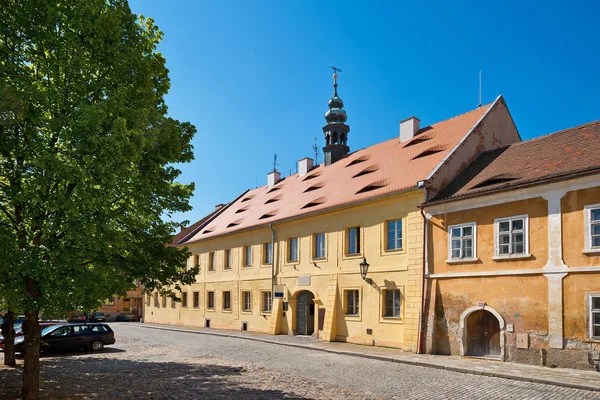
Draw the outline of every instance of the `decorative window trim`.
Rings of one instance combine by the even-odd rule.
[[[286,240],[286,264],[299,264],[300,254],[300,238],[298,237],[291,237]],[[291,259],[291,241],[296,238],[296,258],[295,260]]]
[[[584,206],[584,225],[585,243],[585,247],[582,251],[583,253],[592,254],[596,253],[600,253],[600,247],[592,247],[592,242],[591,238],[592,234],[591,227],[592,222],[591,219],[591,211],[595,209],[600,209],[600,204],[594,204],[592,205],[588,205]]]
[[[350,320],[360,320],[362,313],[361,314],[362,306],[362,291],[360,287],[347,287],[342,289],[343,297],[342,296],[343,302],[343,313],[344,317]],[[354,291],[358,292],[358,312],[353,314],[349,314],[348,303],[348,299],[347,297],[349,292],[353,292]]]
[[[223,269],[224,271],[228,271],[232,270],[232,250],[230,249],[225,249],[223,252]]]
[[[242,313],[247,314],[251,314],[252,312],[252,294],[251,290],[241,290],[241,309]],[[249,299],[249,308],[246,308],[246,301],[245,297],[246,293],[248,293]]]
[[[343,255],[345,258],[362,257],[362,235],[360,226],[349,226],[344,231],[344,248]],[[354,253],[350,253],[350,230],[355,229],[357,230],[357,239],[356,237],[357,245],[357,249],[358,251]]]
[[[405,251],[406,237],[406,225],[403,217],[396,218],[386,219],[383,224],[383,247],[384,253],[389,253],[400,252]],[[393,222],[397,222],[400,221],[402,225],[401,233],[402,237],[401,242],[401,247],[397,248],[388,248],[388,223]]]
[[[312,252],[311,250],[313,260],[326,260],[327,258],[327,236],[326,232],[317,232],[319,233],[314,233],[312,236]],[[323,256],[317,256],[317,236],[319,235],[323,235],[324,242],[324,246],[323,251],[324,252]]]
[[[274,249],[273,242],[264,242],[262,246],[262,265],[265,266],[269,266],[273,264],[274,253]],[[270,252],[269,252],[268,247],[271,246]],[[268,258],[269,253],[270,253],[270,261]]]
[[[232,310],[232,302],[231,291],[229,290],[225,290],[223,291],[222,292],[222,310],[225,312],[231,312]],[[224,294],[228,293],[229,300],[229,304],[227,308],[226,306],[226,302],[225,301],[226,295]]]
[[[592,304],[593,298],[600,298],[600,292],[591,292],[586,294],[587,299],[586,303],[587,307],[587,323],[588,327],[587,331],[588,335],[587,335],[589,340],[594,341],[600,342],[600,336],[595,336],[593,330],[594,327],[593,318],[592,319],[594,313],[600,313],[600,309],[592,309]]]
[[[457,224],[453,225],[449,225],[447,231],[447,241],[448,247],[447,258],[446,263],[463,263],[474,262],[478,261],[477,254],[477,227],[476,222],[469,222],[467,223]],[[452,258],[452,229],[463,228],[465,227],[472,227],[472,257]],[[461,247],[460,251],[462,256],[462,235],[461,238]]]
[[[529,258],[532,256],[529,252],[529,219],[528,214],[525,214],[494,219],[494,255],[492,258],[493,260],[516,259],[522,259]],[[499,226],[500,222],[516,220],[518,219],[523,219],[523,253],[514,254],[510,253],[508,254],[499,254],[499,248],[500,245],[499,240]],[[512,251],[511,247],[508,251]]]
[[[261,313],[264,314],[270,314],[272,313],[273,299],[272,292],[269,290],[262,290],[261,293]],[[269,293],[270,295],[270,307],[267,309],[265,306],[265,293]]]
[[[216,253],[213,251],[208,253],[208,265],[207,270],[210,272],[215,272],[216,268],[215,269],[216,259]]]
[[[399,323],[403,323],[405,298],[404,290],[404,286],[398,286],[394,287],[389,287],[383,288],[380,298],[381,299],[380,304],[381,308],[380,313],[380,322]],[[395,290],[399,291],[400,305],[400,316],[386,316],[386,293],[389,291],[395,291]]]
[[[251,268],[252,266],[252,260],[253,252],[252,245],[246,245],[242,247],[242,268]],[[247,250],[248,248],[250,251],[250,257],[248,257]]]

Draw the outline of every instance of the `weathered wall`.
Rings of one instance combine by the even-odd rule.
[[[600,253],[592,254],[584,254],[581,250],[585,248],[584,227],[584,207],[588,205],[600,204],[600,186],[592,188],[574,191],[567,193],[561,200],[562,216],[563,238],[563,259],[565,263],[570,266],[596,266],[600,265]]]

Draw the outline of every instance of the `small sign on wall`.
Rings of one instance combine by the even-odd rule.
[[[310,286],[310,275],[306,275],[308,276],[298,276],[298,286]]]
[[[481,307],[481,308],[485,307],[485,302],[481,301],[477,301],[476,305],[477,307]]]
[[[275,286],[274,284],[274,298],[284,298],[285,293],[284,290],[284,285],[280,284],[276,284]]]

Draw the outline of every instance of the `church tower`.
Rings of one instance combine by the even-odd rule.
[[[331,67],[334,71],[333,78],[334,96],[328,101],[329,109],[325,114],[327,124],[323,129],[325,136],[325,141],[326,145],[323,149],[325,156],[325,165],[327,166],[332,164],[339,160],[350,151],[347,145],[348,133],[350,130],[349,126],[345,124],[347,117],[345,110],[342,109],[344,105],[342,99],[338,97],[337,88],[337,72],[342,70],[335,67]]]

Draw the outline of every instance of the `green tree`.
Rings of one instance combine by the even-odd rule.
[[[164,58],[156,49],[162,35],[151,19],[133,15],[126,0],[80,0],[76,2],[52,0],[0,0],[0,227],[0,280],[1,297],[9,304],[18,304],[25,313],[24,331],[26,335],[22,398],[37,399],[39,384],[40,309],[47,313],[61,313],[80,308],[86,310],[98,307],[103,300],[117,294],[123,295],[135,279],[139,279],[147,291],[158,289],[167,293],[167,286],[192,283],[198,267],[185,271],[186,251],[166,246],[178,224],[162,221],[165,215],[188,210],[193,186],[176,183],[180,171],[173,165],[191,161],[193,156],[190,142],[195,132],[193,125],[168,118],[164,97],[170,86]]]

